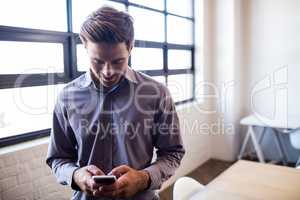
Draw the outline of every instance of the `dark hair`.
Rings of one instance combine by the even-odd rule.
[[[80,37],[83,43],[86,43],[87,41],[96,42],[96,43],[101,42],[116,44],[116,43],[125,42],[128,48],[133,45],[134,37],[133,19],[130,15],[126,13],[107,6],[104,6],[91,13],[84,22],[81,27],[80,33]]]

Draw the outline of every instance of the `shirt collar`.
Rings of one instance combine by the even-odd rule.
[[[132,67],[128,67],[125,73],[124,78],[131,82],[136,84],[137,82],[136,76],[134,72],[131,68]],[[86,87],[91,86],[89,85],[93,83],[93,81],[91,76],[91,72],[89,69],[85,74],[84,79],[81,85],[82,87]]]

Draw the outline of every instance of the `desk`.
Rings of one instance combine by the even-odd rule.
[[[300,200],[300,170],[298,169],[254,162],[240,160],[207,185],[204,189],[193,195],[189,200]]]
[[[281,159],[286,166],[287,162],[287,157],[285,154],[283,144],[281,138],[281,134],[287,134],[298,129],[300,126],[300,116],[291,116],[287,119],[279,119],[271,120],[263,119],[259,119],[254,115],[250,115],[250,116],[243,118],[240,123],[244,125],[248,126],[247,134],[246,135],[243,142],[240,152],[238,156],[238,159],[242,159],[248,142],[249,142],[250,138],[252,142],[259,161],[264,164],[265,160],[260,144],[262,140],[265,133],[266,128],[272,128],[272,130],[274,134],[274,141],[276,146],[278,150],[279,155]],[[262,132],[257,136],[255,132],[255,127],[260,127],[262,128]]]

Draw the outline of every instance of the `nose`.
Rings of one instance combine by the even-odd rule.
[[[102,73],[105,77],[109,77],[112,76],[113,72],[112,74],[112,69],[110,65],[108,64],[107,64],[103,67],[102,72]]]

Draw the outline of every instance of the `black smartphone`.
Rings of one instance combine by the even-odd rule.
[[[96,176],[92,176],[92,178],[97,184],[108,185],[112,184],[117,180],[116,176],[112,175],[98,175]]]

